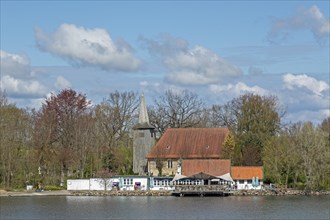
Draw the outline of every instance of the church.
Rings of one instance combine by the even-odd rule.
[[[133,171],[137,174],[141,175],[158,176],[179,177],[183,177],[187,178],[197,174],[201,174],[210,178],[224,176],[228,177],[228,180],[235,181],[240,188],[252,188],[257,179],[259,187],[263,179],[263,172],[262,167],[232,167],[229,159],[222,159],[222,152],[226,138],[229,133],[229,128],[168,128],[158,141],[156,139],[156,129],[150,124],[144,95],[142,95],[140,102],[139,117],[138,124],[134,127],[133,136]]]
[[[67,190],[111,190],[115,189],[122,190],[174,190],[176,186],[204,185],[209,186],[215,185],[219,186],[224,185],[228,185],[238,190],[261,189],[263,185],[263,169],[259,166],[248,167],[236,166],[231,166],[230,160],[226,159],[222,159],[222,151],[225,140],[229,133],[228,128],[168,128],[159,140],[156,140],[156,129],[150,124],[144,96],[142,95],[140,100],[139,119],[133,130],[133,170],[136,175],[130,175],[116,176],[106,179],[102,178],[80,179],[67,179]]]

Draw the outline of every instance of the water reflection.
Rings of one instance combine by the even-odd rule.
[[[329,202],[330,196],[317,196],[313,197],[301,196],[288,196],[278,197],[274,196],[244,197],[235,196],[227,197],[186,197],[182,198],[178,197],[116,197],[69,196],[65,197],[0,197],[1,201],[1,212],[0,219],[16,219],[20,218],[27,219],[291,219],[328,219],[329,215]]]

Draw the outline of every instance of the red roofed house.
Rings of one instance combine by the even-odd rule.
[[[231,174],[232,178],[235,182],[237,189],[259,189],[262,187],[263,183],[263,170],[261,166],[232,166],[231,169]]]
[[[185,159],[183,160],[182,161],[182,175],[187,176],[191,176],[197,173],[203,172],[212,176],[221,176],[227,173],[230,173],[230,160],[226,159]]]
[[[202,172],[215,176],[220,176],[226,173],[230,173],[230,160],[221,160],[221,153],[225,139],[229,133],[228,128],[168,128],[166,131],[157,143],[146,156],[148,163],[148,172],[154,176],[163,175],[170,175],[181,174],[187,176]]]
[[[193,176],[199,173],[202,173],[208,176],[218,177],[230,173],[230,175],[238,189],[260,189],[263,182],[263,171],[261,166],[230,166],[230,160],[223,159],[221,154],[225,140],[230,131],[226,128],[169,128],[166,131],[157,143],[149,152],[146,156],[147,162],[148,172],[154,176],[172,176],[179,174],[186,177]]]

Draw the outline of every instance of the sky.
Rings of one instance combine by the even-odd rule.
[[[186,89],[196,94],[205,101],[206,105],[218,104],[222,105],[244,94],[251,93],[263,96],[277,96],[280,107],[286,111],[283,122],[311,121],[317,124],[330,115],[329,92],[330,59],[329,38],[330,34],[329,1],[153,1],[11,1],[1,0],[1,78],[0,85],[10,102],[19,107],[39,109],[47,97],[69,87],[84,95],[97,105],[113,91],[132,91],[144,94],[149,105],[168,89],[178,93]]]

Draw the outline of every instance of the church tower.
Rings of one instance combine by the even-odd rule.
[[[154,127],[150,125],[149,119],[146,106],[144,95],[142,94],[140,102],[139,117],[138,124],[134,127],[133,134],[133,169],[134,173],[138,173],[140,175],[144,175],[147,171],[147,159],[145,159],[145,157],[149,152],[151,149],[155,144],[155,129]]]

